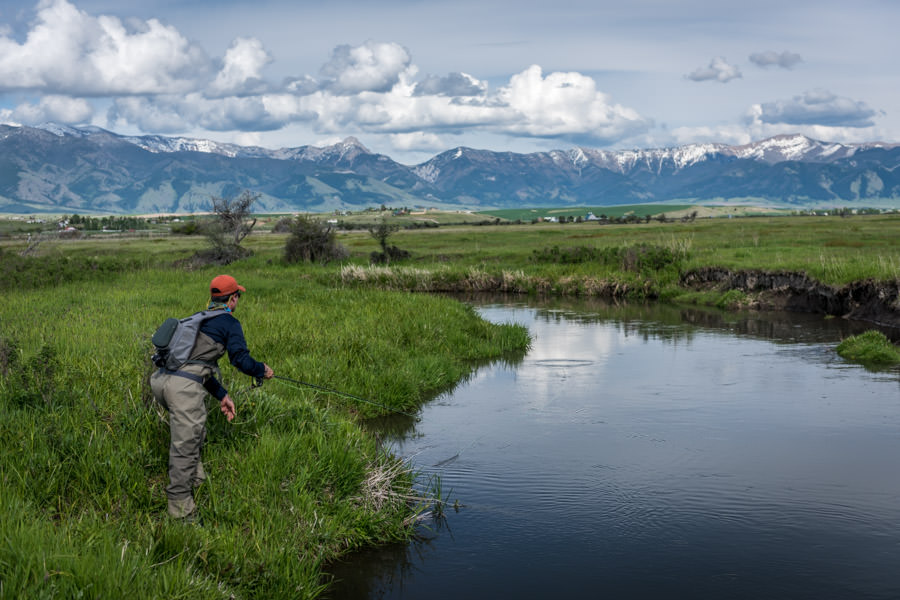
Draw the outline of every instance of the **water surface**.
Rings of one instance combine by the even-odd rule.
[[[445,519],[425,521],[419,541],[358,554],[331,569],[337,579],[329,598],[499,598],[603,597],[618,598],[900,598],[900,374],[895,370],[875,373],[843,361],[833,351],[840,339],[867,327],[836,319],[791,314],[739,315],[656,306],[624,307],[559,302],[547,307],[489,303],[478,308],[488,320],[521,322],[533,333],[534,346],[523,359],[480,367],[469,380],[423,407],[419,422],[399,422],[389,444],[424,474],[437,473],[450,504]]]

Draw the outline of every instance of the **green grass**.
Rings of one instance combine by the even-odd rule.
[[[541,208],[502,209],[482,211],[478,214],[496,217],[510,221],[517,221],[530,222],[535,219],[542,218],[566,216],[567,217],[585,217],[589,212],[598,217],[605,214],[609,219],[633,214],[641,217],[672,213],[689,209],[692,205],[668,205],[646,204],[644,205],[622,205],[587,207]]]
[[[322,564],[358,547],[407,538],[416,513],[429,500],[411,498],[414,474],[378,448],[375,440],[361,429],[359,418],[379,413],[378,407],[271,381],[257,390],[223,360],[223,380],[236,400],[237,418],[229,425],[211,404],[204,461],[210,479],[197,491],[203,528],[171,523],[164,514],[168,431],[161,414],[148,404],[149,336],[163,319],[204,308],[208,281],[217,271],[188,272],[150,267],[33,289],[7,289],[0,313],[0,458],[2,485],[0,536],[0,597],[18,597],[247,598],[314,598],[322,592]],[[521,354],[529,340],[521,327],[490,325],[464,304],[440,297],[322,286],[308,270],[271,264],[259,257],[228,268],[248,288],[238,312],[254,356],[269,363],[280,374],[344,391],[398,409],[414,411],[422,402],[466,376],[479,361]]]
[[[369,267],[368,257],[378,244],[365,230],[338,235],[351,254],[342,264],[287,266],[281,261],[286,235],[258,231],[244,241],[255,255],[225,268],[188,271],[174,265],[204,246],[204,238],[189,236],[106,238],[42,242],[34,257],[23,258],[24,238],[0,241],[0,431],[0,582],[0,597],[53,597],[216,598],[221,597],[312,598],[322,593],[322,565],[353,549],[408,537],[416,511],[414,474],[382,451],[360,425],[361,418],[383,413],[377,406],[274,380],[252,390],[249,381],[222,362],[224,381],[237,403],[237,418],[231,425],[212,409],[204,458],[210,478],[197,492],[204,528],[183,527],[164,518],[168,430],[149,402],[150,335],[166,317],[186,315],[205,307],[207,282],[220,271],[230,272],[249,289],[238,310],[252,353],[284,376],[342,391],[406,413],[465,378],[482,361],[521,356],[529,341],[523,328],[487,324],[463,303],[410,291],[504,291],[533,294],[673,298],[726,307],[740,306],[748,299],[739,292],[686,292],[678,284],[682,272],[699,267],[801,271],[831,286],[863,280],[895,281],[900,273],[900,215],[729,219],[623,225],[588,223],[487,226],[462,225],[396,232],[389,242],[412,253],[412,258],[388,267]]]
[[[875,330],[870,330],[861,334],[844,339],[836,348],[837,353],[847,360],[869,366],[887,366],[900,364],[900,350],[891,343],[883,333]]]
[[[460,227],[426,231],[400,231],[393,237],[393,243],[412,252],[415,266],[438,264],[456,267],[484,266],[540,272],[541,267],[529,264],[533,251],[557,246],[561,248],[584,246],[600,248],[632,246],[642,244],[679,250],[687,256],[682,269],[715,266],[728,268],[802,271],[824,283],[838,285],[866,279],[894,280],[900,270],[900,215],[854,217],[846,219],[831,217],[763,217],[738,219],[700,220],[693,223],[657,223],[626,225],[600,225],[596,223],[516,225],[501,227]],[[375,245],[363,235],[346,235],[340,240],[353,250],[367,251]],[[579,273],[579,265],[572,265],[563,270],[570,273]]]

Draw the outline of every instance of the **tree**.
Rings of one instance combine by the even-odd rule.
[[[410,257],[409,251],[402,250],[395,246],[388,246],[388,238],[399,229],[399,225],[387,223],[386,219],[382,218],[376,225],[368,228],[371,235],[379,244],[382,250],[380,253],[376,252],[372,252],[370,256],[370,262],[377,264],[388,264],[393,260]]]
[[[228,264],[253,253],[240,245],[244,238],[249,235],[258,220],[251,216],[251,207],[260,195],[245,190],[237,198],[223,197],[212,197],[212,202],[214,217],[205,227],[204,232],[211,247],[197,254],[197,258],[213,264]]]
[[[251,217],[251,205],[259,199],[260,194],[254,194],[246,190],[236,198],[218,197],[212,197],[213,210],[216,215],[218,223],[223,235],[229,238],[230,243],[238,247],[243,239],[251,232],[257,221],[256,217]]]

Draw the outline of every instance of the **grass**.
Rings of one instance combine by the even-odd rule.
[[[273,382],[251,391],[249,379],[222,362],[224,382],[235,398],[238,417],[229,425],[211,405],[204,459],[209,479],[197,492],[203,527],[183,526],[164,517],[168,431],[162,414],[148,404],[149,336],[164,318],[201,309],[212,270],[192,272],[150,269],[113,273],[35,289],[8,289],[0,314],[0,454],[2,489],[0,533],[0,597],[67,597],[200,598],[312,598],[322,594],[322,564],[358,547],[407,538],[416,513],[431,500],[411,494],[414,476],[407,466],[380,451],[375,440],[360,427],[360,418],[379,413],[377,407]],[[445,298],[370,290],[325,288],[304,270],[269,264],[261,258],[242,262],[229,269],[247,288],[239,312],[253,355],[270,363],[278,373],[335,388],[393,407],[412,411],[432,395],[457,383],[480,361],[523,352],[529,340],[521,327],[489,325],[465,305]]]
[[[605,214],[609,219],[633,214],[642,217],[664,214],[669,215],[682,212],[692,208],[690,205],[643,204],[645,205],[622,205],[587,207],[545,208],[502,209],[484,211],[479,214],[501,218],[512,222],[517,220],[528,222],[538,218],[558,217],[562,216],[571,217],[585,217],[589,212],[598,217]]]
[[[164,518],[168,431],[163,416],[148,404],[149,336],[166,317],[186,315],[205,307],[205,287],[219,269],[186,270],[172,266],[204,245],[204,239],[190,236],[101,238],[42,242],[34,257],[23,258],[24,239],[4,239],[0,245],[0,281],[6,296],[0,307],[0,505],[0,596],[51,597],[217,598],[221,597],[314,598],[323,593],[322,565],[351,550],[407,537],[417,511],[415,474],[381,451],[361,420],[385,412],[372,405],[272,380],[258,390],[223,362],[224,381],[237,402],[237,418],[231,425],[212,409],[204,461],[210,479],[197,491],[204,527],[183,527]],[[896,281],[900,268],[900,216],[723,219],[680,223],[453,226],[396,232],[389,242],[411,252],[413,258],[387,267],[370,267],[368,257],[378,244],[366,231],[343,233],[337,238],[350,252],[342,264],[288,266],[281,262],[286,236],[259,231],[244,242],[255,254],[227,268],[248,290],[238,310],[252,353],[284,376],[335,389],[408,413],[466,377],[482,361],[520,356],[528,344],[527,332],[518,327],[487,324],[463,303],[410,291],[504,291],[535,294],[669,298],[693,294],[695,302],[735,308],[747,300],[741,293],[685,292],[678,284],[682,272],[699,267],[801,271],[831,286],[863,280]]]
[[[870,330],[861,334],[844,339],[836,348],[837,353],[847,360],[870,366],[880,367],[900,364],[900,352],[887,338],[883,333],[875,330]]]

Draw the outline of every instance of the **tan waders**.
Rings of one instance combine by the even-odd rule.
[[[168,501],[168,514],[175,518],[190,520],[196,515],[196,506],[191,492],[205,480],[206,474],[201,461],[201,452],[206,433],[205,425],[207,414],[205,400],[207,392],[200,381],[176,374],[157,372],[151,376],[150,384],[155,398],[169,412],[170,434],[169,463],[169,484],[166,490]],[[211,370],[208,365],[184,365],[180,372],[195,375],[199,379]]]

